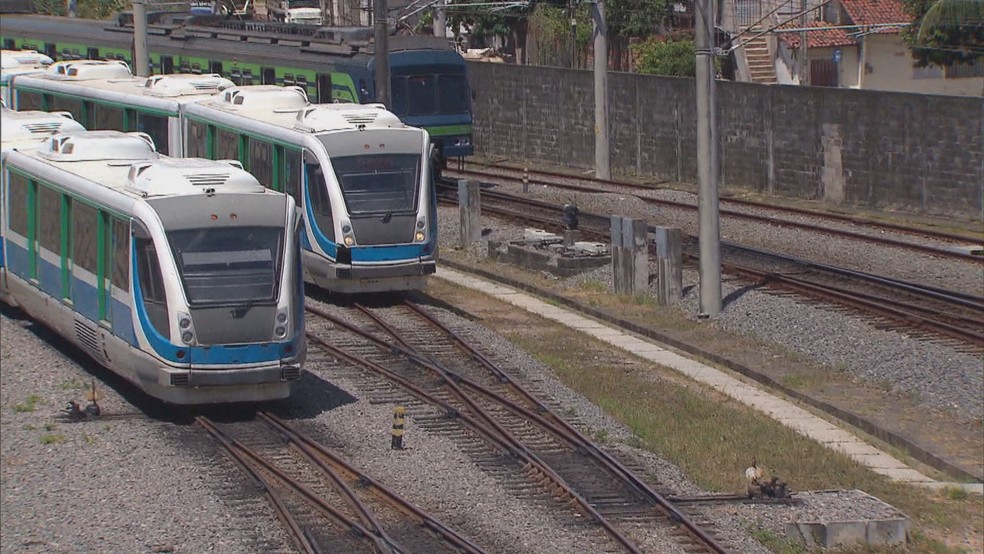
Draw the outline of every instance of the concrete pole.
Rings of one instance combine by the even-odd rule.
[[[77,0],[66,0],[66,9],[67,17],[73,17],[71,18],[77,17]]]
[[[704,318],[716,315],[721,311],[720,245],[717,180],[717,147],[715,135],[714,64],[712,37],[714,26],[713,0],[700,0],[694,4],[698,9],[695,19],[696,65],[697,163],[699,187],[698,209],[699,213],[700,287],[700,317]]]
[[[575,69],[577,65],[576,46],[576,14],[574,0],[568,0],[568,15],[570,27],[570,54],[571,58],[570,67]]]
[[[447,35],[447,27],[445,5],[445,0],[437,0],[433,26],[434,26],[434,36],[445,38]]]
[[[597,0],[592,2],[594,26],[593,34],[594,42],[594,79],[595,113],[595,153],[596,177],[600,179],[611,179],[609,141],[608,116],[608,70],[607,30],[604,11],[604,0]]]
[[[799,84],[802,86],[810,84],[809,56],[808,51],[808,33],[804,29],[800,34],[799,59],[800,59],[799,70]],[[801,5],[800,28],[805,29],[807,25],[807,14],[808,0],[801,0]]]
[[[132,4],[133,8],[134,26],[134,69],[137,76],[144,77],[150,76],[148,48],[148,39],[146,9],[146,0],[133,0]]]
[[[387,0],[374,0],[373,8],[375,52],[374,56],[375,64],[375,77],[376,101],[385,105],[387,109],[391,107],[390,94],[390,73],[388,59],[388,37]]]

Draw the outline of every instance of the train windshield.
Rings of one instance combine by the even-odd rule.
[[[376,154],[366,155],[335,157],[331,159],[336,177],[341,187],[349,214],[391,214],[415,210],[421,171],[419,154]]]
[[[450,74],[394,76],[391,83],[391,99],[394,113],[398,115],[447,115],[464,114],[469,112],[469,89],[464,73]]]
[[[275,227],[238,227],[184,229],[169,231],[168,237],[189,303],[197,306],[249,302],[266,302],[275,300],[279,286],[280,265],[284,238],[284,229]]]

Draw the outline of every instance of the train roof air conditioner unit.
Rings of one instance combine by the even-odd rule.
[[[42,157],[55,161],[115,161],[149,159],[158,155],[151,137],[145,133],[135,132],[126,133],[117,131],[85,131],[73,133],[55,134],[39,152]]]

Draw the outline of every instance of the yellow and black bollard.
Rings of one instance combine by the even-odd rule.
[[[403,440],[405,420],[405,408],[402,406],[396,406],[394,412],[392,431],[392,439],[391,448],[395,450],[403,450]]]

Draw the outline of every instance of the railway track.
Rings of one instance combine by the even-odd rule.
[[[346,462],[341,455],[309,437],[273,414],[260,412],[254,420],[220,425],[206,417],[198,416],[197,421],[240,468],[254,486],[263,493],[293,538],[300,551],[310,554],[325,552],[429,553],[456,552],[480,554],[483,550],[433,516]]]
[[[329,310],[308,304],[307,311],[321,321],[309,327],[309,342],[347,366],[359,368],[379,382],[370,386],[383,401],[412,402],[416,423],[464,441],[464,450],[479,458],[478,464],[507,483],[517,494],[576,516],[575,521],[587,519],[601,531],[599,549],[632,552],[661,551],[647,542],[648,529],[664,526],[682,549],[692,552],[728,552],[713,535],[711,521],[701,521],[669,500],[627,467],[583,435],[521,384],[512,371],[482,354],[472,342],[450,330],[423,309],[409,302],[380,311],[357,305]],[[460,438],[462,425],[470,431],[467,438]]]
[[[961,351],[978,352],[984,349],[984,298],[841,268],[727,242],[721,242],[722,271],[777,290],[790,292],[826,303],[857,311],[886,328],[910,331],[933,340],[943,340]],[[482,191],[482,210],[523,224],[560,232],[564,207],[537,200],[494,191]],[[579,216],[580,228],[586,240],[610,243],[610,216],[581,212]],[[682,247],[684,257],[695,265],[700,255],[696,236],[688,236],[684,240]],[[440,196],[445,201],[456,202],[456,191],[445,188]],[[974,263],[984,263],[984,258],[971,257]]]
[[[719,203],[719,215],[724,217],[782,226],[916,251],[940,257],[974,261],[984,264],[984,234],[946,232],[924,227],[918,228],[856,216],[785,206],[779,206],[735,198],[722,198]],[[532,171],[496,164],[486,164],[484,170],[470,168],[444,171],[446,176],[479,178],[488,183],[526,183],[530,185],[546,185],[559,189],[590,193],[605,192],[636,195],[649,205],[697,212],[697,204],[660,198],[652,195],[660,191],[657,184],[643,184],[594,178],[588,176],[536,170]],[[827,223],[822,225],[789,218],[804,218],[819,219]],[[947,245],[941,247],[918,242],[927,240],[940,241]],[[905,240],[872,233],[889,233],[906,236]],[[832,221],[848,227],[833,227],[828,224]],[[962,249],[969,244],[977,244],[977,249]]]

